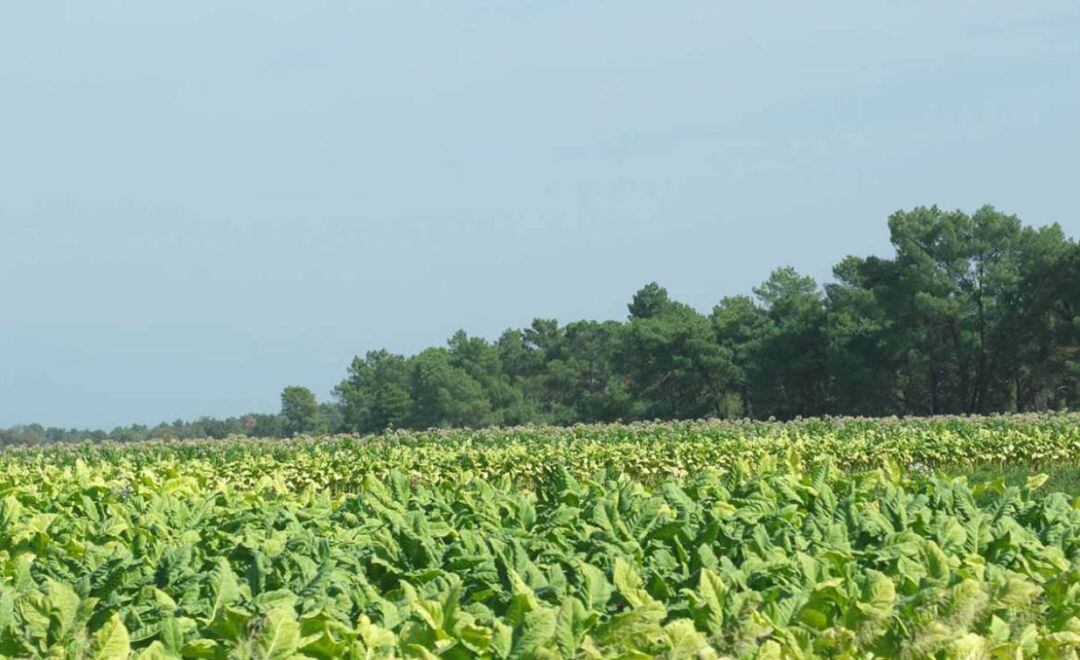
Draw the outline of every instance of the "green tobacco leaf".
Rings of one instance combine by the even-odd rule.
[[[708,569],[703,569],[699,578],[698,595],[700,599],[698,607],[702,621],[710,632],[717,635],[722,628],[724,617],[723,604],[726,587],[719,576]]]
[[[695,629],[693,622],[687,619],[679,619],[664,626],[664,632],[667,637],[667,652],[665,656],[671,660],[695,658],[700,658],[707,652],[712,650],[706,638]]]
[[[513,647],[514,635],[513,628],[496,619],[493,623],[493,632],[490,647],[495,657],[502,658],[506,658],[510,656]]]
[[[867,571],[867,583],[863,590],[862,599],[855,605],[863,614],[872,619],[878,620],[886,618],[891,614],[896,598],[895,584],[883,573],[876,571]]]
[[[638,607],[653,601],[652,597],[643,588],[643,583],[641,577],[631,565],[620,557],[615,560],[613,575],[613,582],[620,595],[633,607]]]
[[[555,637],[560,650],[565,657],[573,657],[585,635],[595,626],[598,618],[596,614],[589,611],[577,598],[571,597],[564,601],[558,613]]]
[[[773,640],[767,640],[758,648],[757,653],[753,656],[758,660],[781,660],[784,656],[783,649],[780,644]]]
[[[284,660],[289,658],[299,650],[301,637],[299,624],[291,611],[283,609],[275,609],[266,614],[265,619],[253,641],[253,649],[257,657],[263,660]]]
[[[159,633],[159,641],[169,653],[176,655],[180,654],[184,644],[184,638],[186,634],[196,628],[196,622],[190,618],[182,617],[168,617],[161,622],[158,627]]]
[[[1067,467],[1080,461],[1080,414],[1041,414],[1002,418],[793,420],[782,424],[708,421],[391,433],[369,437],[197,441],[6,448],[0,453],[0,657],[88,657],[118,635],[112,614],[125,624],[131,655],[247,659],[269,656],[495,658],[710,657],[708,642],[726,656],[841,657],[1072,657],[1080,640],[1080,589],[1075,558],[1080,544],[1080,511],[1065,496],[1023,486],[1029,464]],[[973,486],[953,471],[985,458],[998,458],[989,473],[1009,475],[998,486]],[[403,371],[391,386],[407,394],[410,375]]]
[[[507,621],[514,626],[521,624],[528,613],[538,609],[540,605],[533,590],[523,581],[516,571],[511,571],[511,579],[513,588],[510,606],[507,611]]]
[[[225,558],[219,558],[215,567],[211,572],[209,578],[211,593],[210,607],[206,616],[206,620],[213,621],[221,614],[225,607],[239,600],[240,593],[237,579],[228,562]]]
[[[599,642],[606,644],[631,645],[630,647],[645,645],[652,641],[664,636],[663,630],[660,623],[667,615],[666,608],[660,603],[654,601],[628,611],[618,614],[597,629],[596,637]]]
[[[395,635],[390,631],[373,624],[367,615],[361,615],[357,624],[357,630],[366,650],[370,650],[390,648],[395,646],[397,641]]]
[[[158,641],[154,641],[145,649],[136,656],[137,660],[172,660],[180,655],[169,652],[162,643]]]
[[[603,571],[591,564],[583,563],[580,569],[584,583],[585,604],[591,609],[598,612],[603,612],[606,608],[612,593],[612,587]]]
[[[217,641],[209,639],[197,639],[189,641],[185,644],[182,650],[182,656],[186,658],[188,657],[201,658],[214,658],[218,657],[221,647]]]
[[[1049,476],[1045,474],[1039,474],[1030,476],[1026,479],[1026,483],[1025,485],[1028,490],[1038,489],[1048,481]]]
[[[553,608],[545,606],[527,613],[519,629],[515,634],[511,654],[516,657],[533,657],[540,648],[555,639],[556,635],[558,611]]]
[[[947,657],[959,660],[965,660],[969,659],[974,660],[989,657],[988,646],[986,640],[980,635],[973,633],[967,633],[954,641],[950,644]]]
[[[110,619],[94,634],[92,652],[91,657],[97,660],[119,660],[128,658],[130,651],[130,642],[128,632],[119,614],[115,612]]]
[[[1008,641],[1011,634],[1010,626],[997,616],[993,616],[988,627],[991,640],[996,643],[1003,643]]]

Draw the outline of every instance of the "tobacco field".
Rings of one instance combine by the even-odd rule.
[[[1045,484],[1045,470],[1080,463],[1080,416],[1073,414],[973,418],[803,420],[785,423],[715,421],[388,433],[380,436],[77,445],[8,449],[0,453],[0,654],[6,657],[167,658],[719,658],[975,658],[1076,657],[1080,649],[1080,501]],[[1027,470],[1020,484],[966,476],[986,467]]]

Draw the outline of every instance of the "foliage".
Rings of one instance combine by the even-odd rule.
[[[376,433],[387,429],[627,421],[711,416],[791,419],[815,415],[931,415],[1076,409],[1080,402],[1080,246],[1055,225],[1033,229],[987,205],[970,214],[925,206],[895,213],[887,221],[893,256],[844,257],[833,269],[835,281],[822,286],[791,268],[778,268],[749,296],[723,297],[708,315],[673,299],[659,283],[649,283],[632,296],[626,321],[577,321],[561,325],[555,319],[537,318],[527,328],[506,330],[494,343],[458,330],[443,348],[430,348],[410,357],[376,349],[354,359],[319,418],[329,432]],[[33,424],[0,431],[0,444],[28,444],[87,439],[134,439],[288,435],[298,430],[296,423],[277,416],[251,415],[237,418],[118,428],[108,433],[47,428]]]
[[[973,451],[997,446],[1002,460],[1049,458],[1077,461],[1079,425],[1074,415],[916,421],[812,420],[783,424],[698,423],[388,434],[380,438],[267,442],[241,440],[9,450],[0,457],[0,652],[9,656],[329,658],[334,657],[802,657],[819,656],[1062,657],[1080,650],[1080,511],[1061,494],[1040,491],[1037,477],[1017,487],[992,482],[978,485],[921,469],[914,461],[961,461]]]
[[[319,407],[314,394],[309,389],[298,386],[289,386],[284,389],[281,395],[281,416],[283,432],[289,437],[299,433],[310,433],[318,430],[319,422]]]
[[[1080,413],[975,417],[806,419],[789,422],[708,421],[501,428],[478,430],[435,429],[423,432],[399,431],[370,436],[300,436],[290,440],[251,439],[82,444],[47,447],[11,447],[0,454],[0,467],[14,465],[30,479],[47,483],[61,479],[79,459],[107,480],[145,468],[175,476],[253,486],[265,477],[280,480],[290,489],[316,488],[345,493],[359,487],[367,477],[382,478],[395,469],[414,481],[430,481],[467,472],[482,478],[501,476],[526,486],[557,464],[579,477],[620,475],[645,482],[668,477],[682,478],[703,470],[730,471],[740,460],[752,464],[794,456],[811,465],[827,460],[843,470],[866,470],[896,464],[915,470],[1052,469],[1065,465],[1080,465]]]

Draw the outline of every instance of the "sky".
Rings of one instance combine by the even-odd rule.
[[[1073,2],[707,2],[616,0],[145,1],[6,2],[0,10],[0,426],[23,423],[90,428],[277,410],[284,385],[305,385],[326,400],[353,356],[380,347],[407,354],[443,342],[458,327],[490,339],[533,318],[623,318],[634,290],[655,279],[675,297],[706,312],[723,296],[745,292],[785,264],[827,282],[833,265],[847,254],[891,254],[885,222],[892,211],[933,204],[970,211],[987,202],[1036,226],[1056,222],[1080,238],[1080,197],[1076,193],[1080,129],[1080,6]]]

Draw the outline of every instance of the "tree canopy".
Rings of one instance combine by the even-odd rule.
[[[493,342],[458,330],[445,345],[407,356],[376,349],[353,359],[331,402],[317,403],[311,391],[298,386],[284,389],[280,415],[253,414],[225,420],[210,419],[91,432],[24,426],[0,431],[0,441],[35,443],[76,438],[219,437],[232,433],[285,436],[324,430],[374,434],[387,429],[715,417],[789,418],[818,415],[920,415],[1048,410],[1080,406],[1080,245],[1055,225],[1037,228],[1023,225],[1018,218],[985,206],[971,214],[925,206],[895,213],[887,221],[893,256],[845,256],[833,269],[834,281],[822,285],[788,267],[778,268],[749,295],[722,297],[708,315],[672,298],[662,285],[650,281],[632,296],[625,320],[567,322],[537,318],[526,328],[507,330]]]

